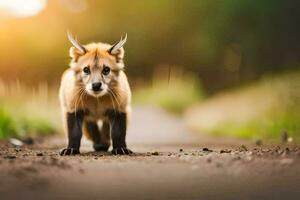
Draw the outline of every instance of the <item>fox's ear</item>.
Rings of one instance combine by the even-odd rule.
[[[116,57],[117,61],[123,59],[125,51],[124,53],[124,50],[123,45],[126,43],[127,39],[127,33],[124,38],[124,39],[121,37],[120,41],[116,43],[113,45],[112,46],[108,51],[108,53],[109,53],[114,56]]]
[[[67,34],[69,40],[72,44],[73,46],[70,48],[69,53],[72,59],[75,59],[73,60],[77,61],[79,57],[80,56],[84,55],[87,51],[84,46],[77,41],[68,31]]]

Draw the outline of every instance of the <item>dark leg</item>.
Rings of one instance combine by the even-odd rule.
[[[68,141],[68,147],[64,149],[60,152],[60,155],[73,155],[78,154],[80,153],[79,149],[82,135],[82,126],[84,115],[85,114],[81,111],[77,111],[79,112],[71,113],[67,113],[67,121]]]
[[[96,152],[97,151],[107,151],[110,145],[110,143],[103,139],[106,139],[101,137],[102,131],[100,133],[98,126],[96,122],[92,121],[85,121],[84,124],[84,131],[87,136],[87,137],[93,141],[93,146]],[[102,129],[103,131],[103,128]]]
[[[112,153],[116,155],[117,154],[131,154],[132,152],[131,150],[127,149],[126,142],[126,117],[126,113],[115,111],[108,111],[107,113],[109,117],[111,126],[111,133],[113,144],[113,148]]]

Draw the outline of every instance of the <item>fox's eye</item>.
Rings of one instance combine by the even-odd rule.
[[[103,76],[104,75],[108,75],[110,71],[110,68],[106,66],[105,65],[102,71]]]
[[[83,68],[83,72],[86,74],[90,74],[90,70],[88,66],[87,66]]]

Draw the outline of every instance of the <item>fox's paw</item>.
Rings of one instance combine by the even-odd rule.
[[[119,147],[121,148],[115,148],[112,150],[112,154],[117,155],[126,155],[134,153],[131,151],[131,150],[124,147]]]
[[[72,148],[65,148],[61,150],[60,153],[61,156],[74,155],[79,154],[80,153],[78,149]]]

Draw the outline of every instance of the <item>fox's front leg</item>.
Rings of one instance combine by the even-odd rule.
[[[62,150],[61,149],[60,155],[64,156],[65,155],[73,155],[78,154],[80,153],[79,148],[80,150],[80,144],[82,136],[82,127],[84,115],[84,112],[82,111],[78,111],[73,113],[68,113],[66,114],[66,118],[68,137],[68,147]]]
[[[126,113],[110,110],[112,111],[108,111],[108,114],[111,126],[111,134],[113,145],[112,155],[113,154],[115,155],[120,154],[120,155],[127,154],[131,154],[132,152],[131,150],[127,148],[126,141],[126,134],[127,118]]]

